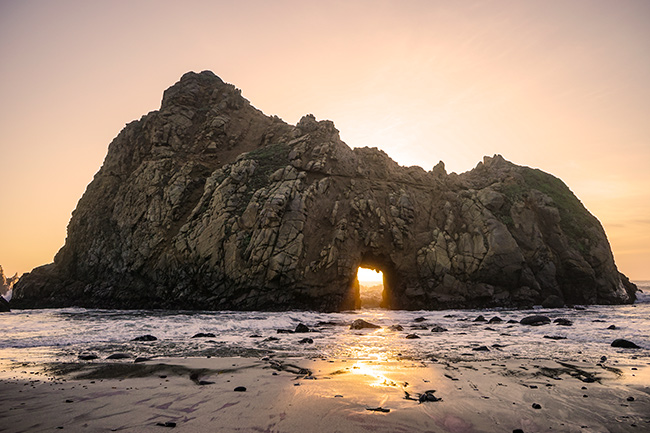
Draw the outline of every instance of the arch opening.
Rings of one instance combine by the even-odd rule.
[[[384,291],[384,276],[381,270],[364,267],[360,266],[357,271],[357,278],[359,289],[358,308],[379,308],[383,305]]]
[[[391,309],[395,307],[394,300],[393,288],[395,281],[395,272],[394,265],[390,258],[366,253],[356,262],[350,283],[350,306],[355,309],[364,308],[378,308]],[[379,288],[375,287],[373,294],[365,294],[365,289],[360,290],[360,280],[363,286],[380,286]],[[362,302],[362,292],[364,298],[373,298],[373,303]],[[359,273],[359,268],[363,268],[368,269]],[[379,305],[376,304],[379,299]]]

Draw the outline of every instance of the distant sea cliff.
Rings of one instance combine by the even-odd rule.
[[[542,171],[512,164],[500,156],[487,157],[472,170],[463,174],[447,173],[442,162],[428,171],[418,167],[402,167],[377,148],[352,149],[341,141],[333,123],[307,115],[294,126],[256,110],[235,87],[208,71],[185,74],[180,81],[165,91],[160,109],[128,124],[110,144],[106,159],[72,214],[66,242],[52,263],[25,274],[15,286],[12,305],[18,308],[43,307],[156,308],[223,310],[272,310],[305,309],[337,311],[359,307],[358,266],[383,270],[385,286],[382,305],[393,309],[429,309],[578,304],[634,303],[636,288],[617,268],[603,228],[562,181]]]

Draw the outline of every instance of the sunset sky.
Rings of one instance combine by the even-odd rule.
[[[159,108],[162,92],[188,71],[209,70],[238,87],[253,105],[294,125],[303,114],[312,113],[319,119],[332,119],[348,146],[379,146],[401,165],[420,165],[428,170],[441,159],[450,173],[470,170],[486,155],[500,154],[516,163],[541,169],[562,178],[606,228],[619,270],[635,280],[650,279],[650,0],[476,1],[307,1],[174,1],[0,0],[0,263],[7,274],[22,273],[49,262],[63,244],[71,212],[101,164],[111,141],[127,123]]]

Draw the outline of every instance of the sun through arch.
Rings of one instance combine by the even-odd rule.
[[[383,278],[383,272],[367,268],[359,267],[357,273],[357,278],[359,282],[360,298],[360,308],[379,308],[381,303],[384,289]]]

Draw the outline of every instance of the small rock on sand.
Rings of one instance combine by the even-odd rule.
[[[374,329],[381,328],[381,326],[373,324],[362,319],[357,319],[350,325],[350,329],[358,330],[361,329]]]
[[[234,389],[235,392],[245,392],[247,390],[246,387],[240,386],[239,386]]]
[[[300,324],[299,323],[294,331],[294,333],[305,333],[310,332],[310,328],[305,325],[301,323]]]
[[[612,347],[627,348],[637,349],[641,348],[641,347],[634,343],[628,340],[622,339],[615,339],[611,344]]]
[[[131,358],[131,355],[124,353],[116,353],[107,357],[106,359],[110,360],[125,359]]]
[[[94,354],[82,354],[78,356],[78,359],[83,360],[87,360],[85,361],[91,360],[98,359],[98,356]]]
[[[132,341],[156,341],[157,339],[158,338],[152,335],[149,334],[145,335],[139,336],[131,340]]]
[[[528,316],[522,319],[521,319],[519,323],[525,325],[536,326],[543,325],[551,323],[551,319],[549,317],[540,315],[531,315],[533,316]]]
[[[436,332],[436,333],[440,332],[444,332],[448,331],[447,329],[439,325],[435,325],[431,330],[431,332]]]
[[[419,339],[420,337],[416,334],[409,334],[404,338],[409,339]]]
[[[202,333],[198,333],[192,336],[191,338],[214,338],[216,337],[215,334],[211,333],[206,333],[200,332]]]

